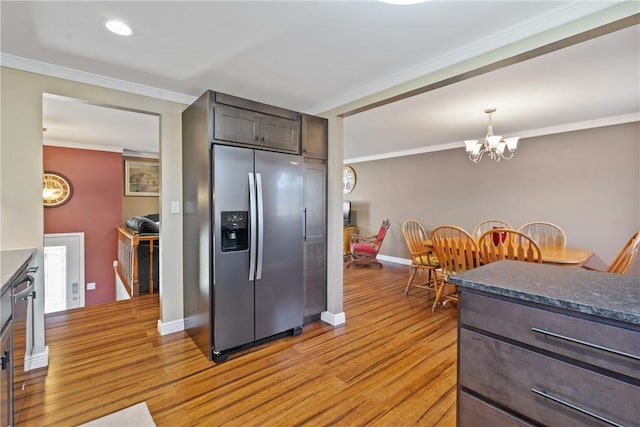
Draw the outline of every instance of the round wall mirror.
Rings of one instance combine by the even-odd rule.
[[[43,201],[44,207],[55,207],[60,206],[69,201],[72,194],[72,187],[70,181],[63,175],[57,172],[45,171],[43,175]]]
[[[348,194],[353,191],[356,184],[357,179],[356,174],[353,168],[349,166],[343,166],[343,194]]]

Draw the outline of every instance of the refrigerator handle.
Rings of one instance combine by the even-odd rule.
[[[249,267],[249,281],[255,280],[256,249],[256,190],[254,177],[254,173],[248,173],[249,185],[249,194],[250,210],[249,214],[250,220],[250,243],[249,252],[250,256]]]
[[[261,279],[263,259],[264,218],[263,199],[263,195],[261,175],[260,173],[256,173],[257,195],[257,202],[258,224],[258,240],[257,263],[256,280]]]
[[[307,239],[307,208],[304,208],[303,211],[303,241],[306,241]]]

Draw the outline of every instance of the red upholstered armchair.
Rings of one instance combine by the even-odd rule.
[[[361,236],[356,234],[352,235],[350,247],[351,249],[351,259],[346,266],[347,268],[354,264],[360,264],[365,265],[376,264],[381,268],[382,264],[376,259],[379,249],[390,226],[389,220],[384,220],[381,225],[377,235],[367,237]]]

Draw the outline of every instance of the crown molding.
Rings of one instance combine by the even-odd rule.
[[[52,146],[57,147],[78,149],[100,151],[110,152],[123,153],[125,147],[118,147],[107,145],[92,144],[62,140],[48,139],[43,139],[43,146]]]
[[[616,125],[634,122],[640,122],[640,112],[625,115],[615,116],[587,121],[571,123],[550,127],[528,130],[506,135],[504,137],[511,137],[518,136],[521,138],[530,138],[589,129]],[[456,141],[413,149],[384,153],[368,156],[350,158],[342,160],[344,164],[350,164],[408,156],[459,148],[465,148],[465,143]]]
[[[64,67],[30,59],[0,52],[0,65],[4,67],[17,69],[23,71],[31,72],[48,76],[101,87],[173,102],[189,105],[198,98],[193,96],[135,83]]]

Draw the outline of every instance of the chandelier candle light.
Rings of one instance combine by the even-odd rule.
[[[488,114],[489,122],[487,129],[487,134],[483,142],[476,140],[465,140],[466,150],[470,160],[477,164],[481,160],[484,153],[488,153],[489,158],[498,162],[502,159],[511,159],[517,148],[519,137],[513,137],[502,140],[502,136],[493,136],[492,115],[496,110],[495,108],[488,108],[483,111]],[[509,152],[505,156],[505,147]]]

